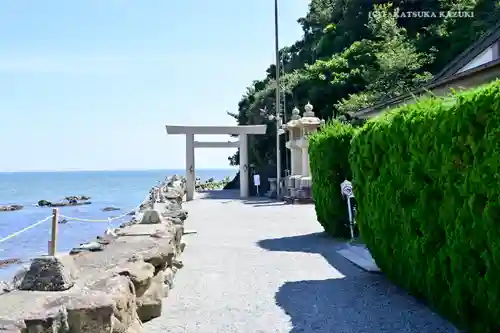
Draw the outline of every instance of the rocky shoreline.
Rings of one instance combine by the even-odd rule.
[[[173,287],[175,274],[183,265],[180,258],[185,246],[182,240],[187,212],[181,208],[185,189],[183,181],[176,177],[172,177],[152,190],[152,195],[142,205],[130,221],[92,242],[99,245],[99,249],[83,248],[78,251],[53,257],[47,256],[33,259],[30,266],[18,272],[11,282],[0,282],[0,331],[14,333],[48,332],[97,333],[143,333],[142,323],[162,315],[162,301]]]

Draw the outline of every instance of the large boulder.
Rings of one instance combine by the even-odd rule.
[[[74,285],[77,274],[73,259],[69,256],[55,257],[47,257],[34,258],[29,269],[23,277],[19,287],[20,290],[35,291],[62,291],[67,290]]]
[[[158,247],[148,250],[147,250],[140,254],[144,259],[144,261],[151,264],[155,267],[155,271],[157,272],[173,265],[173,261],[176,255],[176,248],[171,244],[165,244]]]
[[[153,278],[150,286],[143,295],[137,298],[137,313],[141,321],[145,322],[158,317],[161,316],[162,308],[162,300],[165,294],[164,289],[164,281],[165,279],[163,271],[159,271]]]
[[[144,211],[140,224],[158,224],[162,223],[163,219],[162,220],[161,213],[157,210],[152,209]]]
[[[136,295],[139,297],[143,295],[150,286],[155,272],[155,268],[152,264],[144,262],[143,260],[138,260],[127,263],[125,266],[118,269],[118,274],[129,277],[133,284],[135,289]]]

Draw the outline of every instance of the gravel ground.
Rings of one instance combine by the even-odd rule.
[[[410,332],[421,333],[458,332],[454,327],[400,289],[392,285],[381,275],[361,271],[335,252],[343,246],[322,235],[320,225],[316,223],[313,205],[285,205],[263,199],[243,201],[236,199],[237,193],[229,190],[207,193],[206,198],[195,200],[186,204],[189,214],[185,229],[194,229],[198,233],[184,236],[187,244],[183,260],[186,266],[177,273],[175,287],[165,301],[163,316],[145,324],[145,333],[222,333],[293,332],[335,333]]]

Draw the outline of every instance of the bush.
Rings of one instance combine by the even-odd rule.
[[[342,123],[338,121],[333,121],[328,123],[319,131],[310,136],[309,141],[309,154],[312,179],[312,193],[315,204],[315,208],[318,221],[329,235],[336,237],[349,237],[348,215],[346,203],[340,192],[340,184],[346,179],[351,179],[351,171],[348,160],[350,146],[350,142],[356,129],[350,125]]]
[[[485,87],[459,94],[448,100],[424,99],[415,104],[402,107],[389,114],[368,122],[352,141],[350,160],[353,171],[358,208],[357,220],[361,235],[379,266],[391,280],[403,286],[413,294],[424,299],[436,310],[471,332],[500,332],[500,236],[500,140],[500,81]]]

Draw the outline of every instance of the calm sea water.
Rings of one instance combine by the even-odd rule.
[[[0,173],[0,205],[9,204],[21,204],[25,206],[24,210],[13,212],[0,212],[0,239],[28,226],[52,214],[51,209],[33,206],[40,200],[57,201],[69,195],[85,195],[91,197],[92,205],[60,208],[60,213],[67,216],[92,219],[105,219],[109,217],[118,216],[138,206],[147,195],[151,187],[168,176],[176,174],[183,175],[184,170],[157,170],[153,171],[122,171],[64,172]],[[0,244],[0,259],[15,258],[26,260],[34,256],[47,253],[50,236],[50,220]],[[59,224],[58,252],[65,252],[82,243],[90,241],[103,234],[109,223],[95,223],[71,221],[65,224]],[[196,170],[196,176],[200,177],[202,181],[212,177],[221,181],[225,176],[234,177],[236,170],[232,169],[224,170]],[[7,278],[20,268],[12,265],[0,269],[0,279]],[[104,212],[100,210],[107,206],[119,207],[121,211]],[[131,218],[127,217],[120,220],[113,221],[112,226],[116,226]]]

